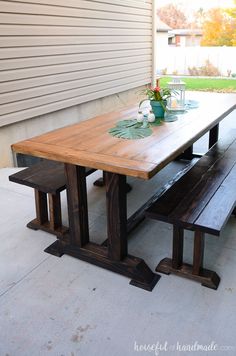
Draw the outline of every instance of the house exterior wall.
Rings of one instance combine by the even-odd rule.
[[[12,1],[0,1],[0,57],[1,61],[0,76],[0,166],[11,165],[10,144],[20,139],[30,137],[39,133],[76,122],[103,112],[112,110],[133,100],[138,87],[151,82],[152,68],[152,0],[100,0],[96,1],[84,0],[16,0]],[[96,107],[96,110],[90,110],[89,106]],[[20,129],[21,135],[16,131]],[[121,99],[116,99],[119,94]],[[3,147],[4,141],[7,147]]]
[[[13,124],[7,125],[0,127],[0,168],[4,167],[17,166],[15,157],[10,148],[11,144],[52,130],[66,126],[91,118],[99,114],[112,111],[133,103],[136,103],[138,98],[137,94],[143,87],[132,89],[117,94],[108,96],[88,102],[77,105],[57,111],[52,112],[23,121],[19,121]]]
[[[157,44],[157,48],[161,48],[169,46],[168,45],[168,32],[161,32],[157,31],[156,38]]]
[[[187,47],[200,46],[202,37],[201,35],[175,35],[175,37],[174,37],[170,40],[170,44],[173,45],[183,47]]]
[[[201,44],[202,36],[196,36],[192,35],[194,36],[190,36],[186,38],[186,43],[185,45],[189,47],[194,46],[200,46]]]

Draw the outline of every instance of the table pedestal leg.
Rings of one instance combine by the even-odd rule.
[[[106,192],[107,214],[107,225],[108,247],[108,255],[110,259],[114,260],[119,261],[126,257],[128,248],[127,245],[127,209],[125,189],[126,181],[126,176],[110,173],[106,173]]]
[[[209,149],[218,141],[219,133],[219,124],[218,124],[212,128],[209,132],[209,143],[208,147]]]
[[[108,254],[109,259],[116,261],[122,261],[128,258],[132,258],[128,255],[127,232],[127,201],[125,192],[126,188],[126,177],[122,175],[106,172],[106,187],[107,209],[107,216]],[[123,272],[127,276],[132,278],[130,284],[151,291],[159,279],[159,275],[153,273],[142,259],[133,257],[130,261]]]
[[[93,182],[94,186],[100,187],[104,187],[106,184],[106,172],[103,172],[103,176],[100,178],[98,178],[95,182],[94,180],[94,184]],[[132,186],[130,184],[126,183],[126,190],[125,188],[126,193],[128,193],[132,190]]]
[[[88,216],[85,168],[82,167],[66,164],[65,169],[67,181],[68,212],[69,216],[69,236],[65,239],[59,239],[46,249],[45,251],[49,253],[61,257],[64,253],[131,278],[131,284],[149,291],[151,291],[161,276],[152,272],[142,259],[127,254],[127,229],[126,196],[125,192],[126,186],[126,177],[118,174],[106,173],[107,221],[108,246],[101,246],[89,241]]]

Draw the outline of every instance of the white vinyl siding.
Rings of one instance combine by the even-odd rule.
[[[152,68],[152,0],[23,0],[13,1],[0,1],[0,126],[27,119],[71,106],[137,87],[151,82]]]

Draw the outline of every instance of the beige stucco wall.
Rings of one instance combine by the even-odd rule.
[[[79,122],[103,113],[115,110],[130,104],[138,102],[140,98],[139,91],[140,93],[141,88],[136,88],[117,94],[109,96],[89,102],[47,114],[6,126],[0,127],[0,168],[15,166],[14,157],[11,148],[11,144],[55,129]]]

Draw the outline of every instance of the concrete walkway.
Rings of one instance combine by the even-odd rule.
[[[236,218],[231,218],[220,239],[207,235],[205,266],[216,271],[221,276],[221,282],[217,291],[208,289],[192,281],[173,276],[163,276],[151,293],[129,285],[129,279],[65,255],[59,258],[47,254],[42,251],[53,242],[54,237],[41,231],[33,231],[25,227],[26,223],[34,217],[34,201],[32,189],[8,182],[8,176],[19,169],[10,168],[0,169],[0,340],[0,356],[36,356],[40,355],[67,356],[90,356],[179,355],[236,355],[236,225]],[[129,242],[129,253],[142,257],[153,270],[162,258],[170,255],[171,243],[171,226],[148,219],[134,232]],[[95,187],[91,184],[101,173],[95,172],[88,180],[91,238],[95,241],[103,241],[106,229],[104,189]],[[128,195],[129,213],[137,209],[141,200],[145,201],[159,187],[173,176],[183,166],[179,163],[172,163],[152,180],[147,182],[130,179],[133,189]],[[191,262],[192,248],[192,233],[188,232],[185,247],[186,260]],[[221,132],[236,125],[234,111],[224,123]],[[65,193],[62,197],[64,223],[67,223]],[[204,150],[205,139],[196,144],[196,151]],[[204,351],[188,351],[191,347],[196,349],[201,346],[214,350]],[[214,351],[217,343],[218,350]]]

